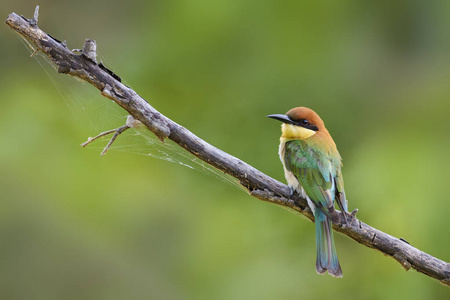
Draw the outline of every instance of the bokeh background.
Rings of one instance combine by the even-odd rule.
[[[309,106],[320,114],[334,138],[344,159],[344,176],[350,209],[359,208],[359,219],[396,237],[402,237],[418,248],[445,261],[450,261],[450,202],[448,198],[450,159],[450,1],[263,1],[249,0],[57,1],[1,1],[0,11],[4,21],[12,10],[31,19],[36,4],[40,5],[39,27],[66,42],[69,48],[81,48],[86,38],[96,39],[101,60],[157,109],[212,144],[243,160],[284,183],[282,168],[277,155],[279,124],[264,117],[270,113],[283,113],[295,106]],[[314,225],[292,213],[248,196],[241,189],[184,157],[173,145],[159,146],[146,131],[126,131],[103,158],[98,157],[107,139],[83,148],[78,145],[96,133],[124,125],[126,113],[90,86],[58,73],[40,56],[30,57],[30,49],[4,24],[0,33],[0,299],[438,299],[449,299],[450,290],[436,281],[414,271],[405,272],[398,263],[337,233],[335,238],[344,276],[341,280],[315,274]]]

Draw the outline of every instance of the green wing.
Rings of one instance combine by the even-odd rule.
[[[340,174],[339,160],[337,167],[335,161],[322,153],[318,150],[311,147],[305,142],[301,140],[286,141],[284,157],[286,169],[292,172],[298,180],[308,197],[317,205],[324,208],[326,213],[334,204],[334,200],[336,196],[336,186],[343,189],[343,184],[334,184],[338,169]]]
[[[348,207],[346,197],[345,198],[344,183],[342,173],[340,168],[338,168],[338,170],[336,174],[336,180],[335,178],[336,186],[336,199],[339,206],[341,210],[347,212],[348,214]]]

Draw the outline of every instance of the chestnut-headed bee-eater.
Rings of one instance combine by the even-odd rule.
[[[316,270],[319,274],[323,274],[328,270],[329,274],[335,277],[342,277],[343,275],[337,256],[333,236],[332,223],[339,223],[340,219],[334,207],[335,200],[344,214],[348,213],[341,170],[341,157],[332,138],[326,128],[321,118],[311,109],[304,107],[298,107],[290,110],[285,114],[275,114],[266,116],[282,122],[282,134],[280,139],[279,154],[283,166],[286,179],[290,188],[301,196],[307,199],[308,204],[315,217],[317,258],[316,259]]]

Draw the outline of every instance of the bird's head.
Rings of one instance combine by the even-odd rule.
[[[266,116],[283,122],[282,127],[282,138],[287,139],[300,139],[302,140],[310,137],[320,132],[328,135],[328,131],[327,131],[321,118],[312,110],[308,108],[304,107],[297,107],[290,110],[285,114],[274,114]]]

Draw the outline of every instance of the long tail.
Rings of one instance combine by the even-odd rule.
[[[331,226],[331,222],[325,214],[321,210],[317,209],[315,211],[316,237],[316,247],[317,251],[316,266],[316,271],[320,274],[324,274],[327,270],[330,275],[338,278],[343,276],[343,274],[338,260],[336,251],[334,243],[333,232]]]

